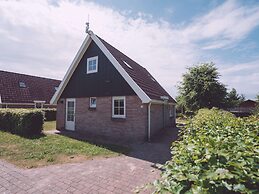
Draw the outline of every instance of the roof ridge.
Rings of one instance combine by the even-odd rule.
[[[18,75],[27,76],[33,77],[36,78],[46,79],[50,80],[59,81],[61,82],[61,80],[50,78],[38,76],[28,74],[22,73],[13,72],[13,71],[0,70],[0,72],[9,73]]]

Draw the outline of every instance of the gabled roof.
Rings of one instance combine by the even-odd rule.
[[[46,104],[50,103],[51,98],[55,92],[56,91],[55,87],[58,87],[61,82],[62,81],[52,79],[39,77],[28,75],[10,72],[4,71],[0,71],[0,94],[2,103],[32,103],[35,101],[45,101]]]
[[[163,102],[163,99],[167,99],[171,103],[175,103],[175,101],[162,87],[152,76],[147,70],[131,59],[124,54],[96,35],[91,31],[84,41],[72,63],[67,72],[58,90],[55,94],[51,100],[51,103],[57,103],[57,101],[60,97],[68,82],[80,61],[83,55],[92,41],[94,41],[122,76],[125,80],[131,87],[138,96],[141,99],[142,103],[157,102]]]
[[[161,100],[161,96],[167,96],[171,102],[175,102],[174,100],[164,89],[155,79],[146,69],[124,54],[108,43],[104,40],[99,37],[98,37],[113,56],[130,76],[140,87],[149,97],[151,99],[157,100]]]

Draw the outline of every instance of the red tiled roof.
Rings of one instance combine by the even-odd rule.
[[[1,99],[3,103],[32,103],[35,101],[46,101],[47,104],[49,104],[51,98],[54,94],[56,90],[55,91],[55,87],[58,87],[61,82],[62,81],[52,79],[33,76],[10,72],[4,71],[0,71],[0,93]],[[24,88],[19,86],[20,81],[21,82],[25,83],[26,87]]]
[[[146,69],[121,52],[108,43],[104,40],[98,36],[98,37],[109,51],[119,63],[129,75],[144,92],[152,99],[157,100],[161,100],[161,96],[166,96],[168,97],[170,102],[176,102],[152,76]]]

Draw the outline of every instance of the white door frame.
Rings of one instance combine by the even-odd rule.
[[[65,125],[65,129],[68,130],[74,131],[75,129],[75,117],[76,103],[76,99],[74,98],[70,98],[66,99],[66,112]],[[68,118],[68,102],[74,102],[74,108],[73,113],[74,111],[73,118],[74,116],[73,121],[69,121],[67,120]]]

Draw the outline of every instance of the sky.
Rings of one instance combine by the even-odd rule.
[[[259,92],[259,1],[255,0],[240,1],[236,0],[225,1],[219,0],[184,0],[180,1],[162,0],[102,0],[90,1],[76,0],[26,0],[14,1],[0,0],[0,70],[10,71],[58,79],[62,79],[86,36],[85,25],[89,17],[90,28],[94,33],[101,37],[147,69],[173,97],[177,97],[177,88],[187,67],[208,62],[214,62],[221,76],[220,80],[228,89],[235,88],[239,94],[244,94],[247,99],[254,99]]]

